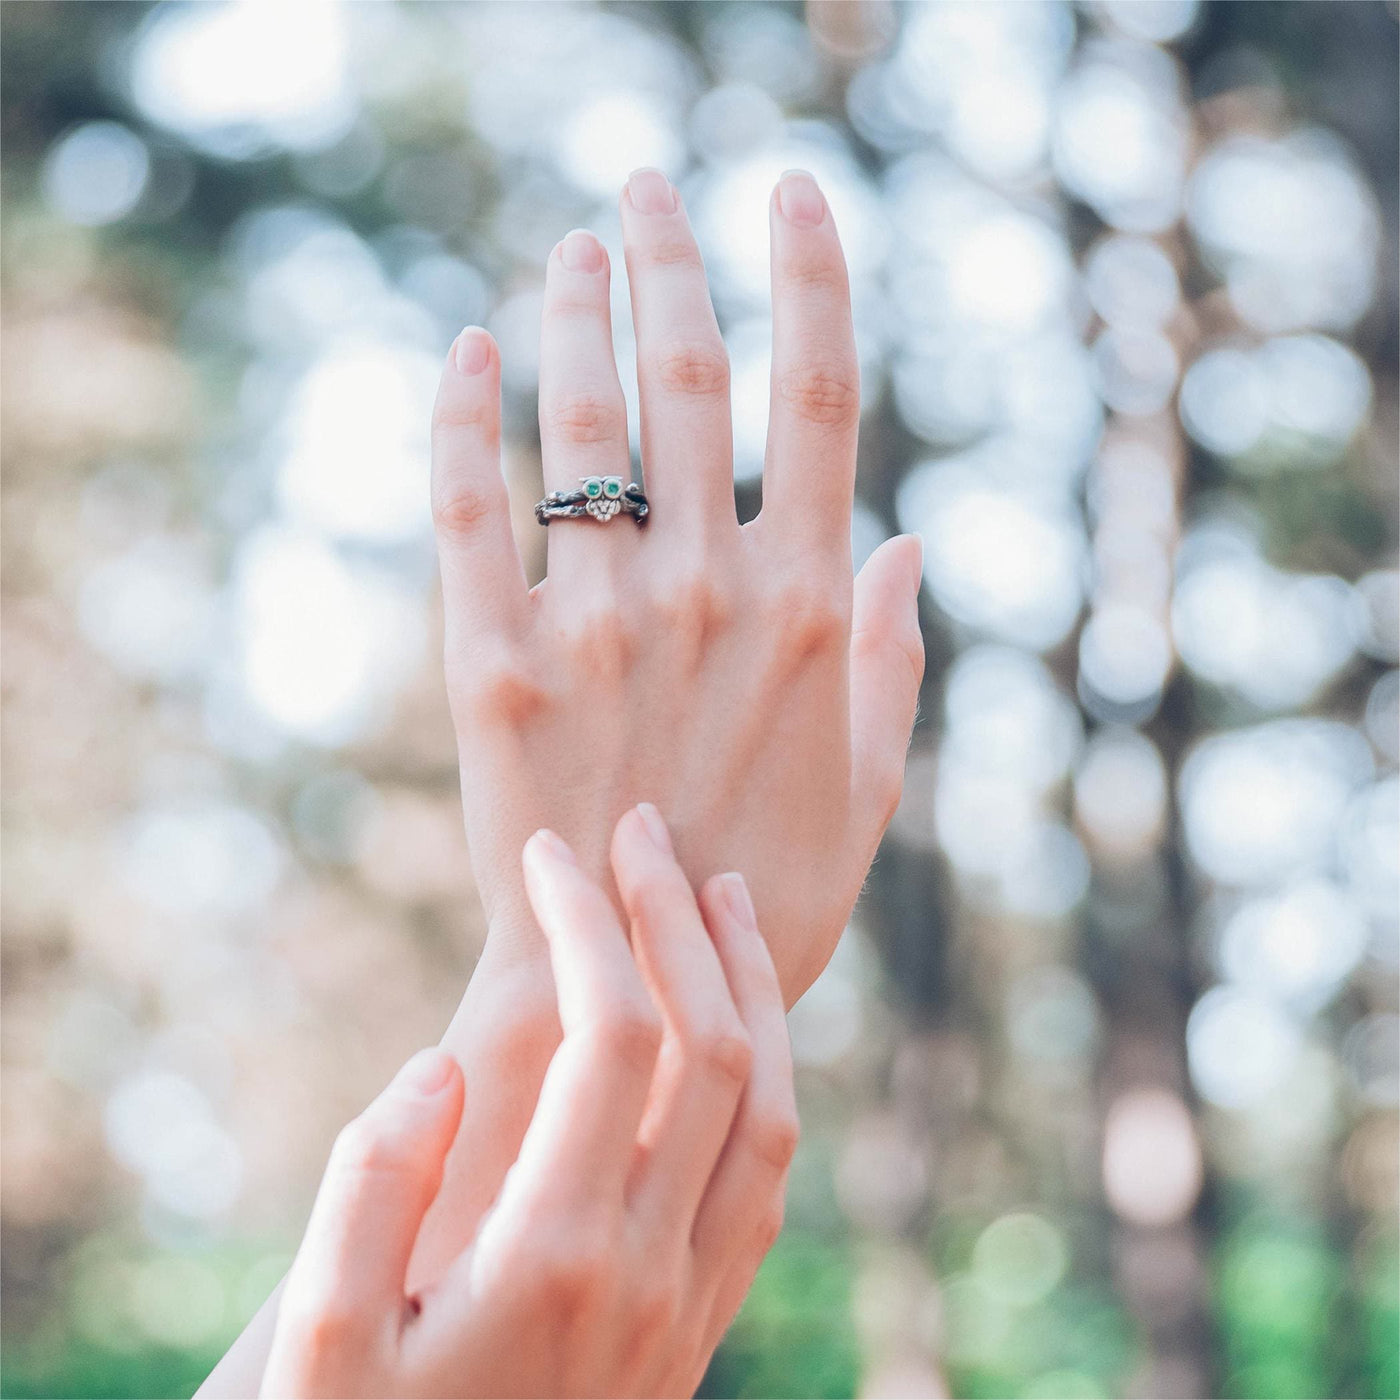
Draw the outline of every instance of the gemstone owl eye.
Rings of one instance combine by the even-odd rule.
[[[604,494],[609,498],[613,499],[617,498],[621,495],[622,485],[620,478],[612,477],[605,479],[603,486]]]
[[[590,477],[585,480],[583,484],[583,488],[585,495],[591,499],[596,499],[603,493],[603,483],[601,479],[596,477]]]

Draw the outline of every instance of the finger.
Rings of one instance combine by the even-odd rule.
[[[609,897],[578,865],[569,847],[551,832],[537,832],[526,844],[523,858],[527,891],[538,922],[548,941],[564,1037],[547,1070],[532,1120],[495,1212],[503,1221],[534,1222],[546,1213],[556,1220],[614,1198],[620,1203],[661,1040],[661,1022],[637,970],[626,936]]]
[[[622,899],[630,917],[636,957],[665,1021],[665,1034],[653,1100],[640,1134],[644,1166],[633,1187],[633,1206],[641,1222],[687,1240],[696,1210],[726,1138],[750,1068],[752,1050],[685,873],[677,863],[663,818],[655,808],[645,803],[625,814],[613,834],[612,863]]]
[[[648,492],[662,530],[735,525],[729,361],[710,298],[703,262],[677,190],[660,170],[640,169],[631,174],[619,200],[636,341],[642,454]]]
[[[781,179],[770,202],[773,326],[770,416],[764,471],[764,516],[799,538],[848,549],[860,407],[859,378],[846,265],[831,212],[815,181],[804,171],[790,171]]]
[[[527,604],[527,583],[511,529],[508,497],[500,466],[500,360],[493,338],[480,327],[468,327],[457,337],[444,365],[432,417],[432,505],[443,584],[448,651],[491,628],[516,637]]]
[[[908,744],[916,712],[924,667],[924,648],[918,613],[918,598],[922,580],[922,542],[918,536],[903,535],[885,542],[871,555],[855,580],[851,645],[851,713],[855,810],[866,815],[872,850],[893,815],[901,795]]]
[[[382,1094],[338,1135],[298,1253],[287,1278],[281,1312],[286,1318],[350,1318],[366,1324],[403,1319],[406,1272],[421,1222],[440,1185],[444,1162],[460,1121],[464,1091],[462,1072],[453,1056],[435,1046],[412,1057]]]
[[[740,1309],[752,1286],[757,1273],[781,1230],[786,1180],[784,1176],[763,1222],[741,1249],[722,1278],[710,1304],[708,1319],[702,1338],[701,1355],[708,1359],[717,1347]]]
[[[552,250],[547,266],[540,349],[539,418],[545,490],[575,492],[587,477],[620,477],[624,487],[630,481],[630,457],[625,403],[615,363],[611,324],[609,260],[605,248],[591,232],[576,228]],[[610,544],[605,550],[594,533],[600,522],[585,517],[554,522],[549,528],[550,573],[578,568],[595,578],[608,571],[608,557],[632,538],[637,528],[630,519],[608,520]]]
[[[752,903],[741,875],[727,874],[711,879],[701,891],[700,906],[753,1050],[753,1066],[738,1112],[697,1216],[692,1237],[696,1277],[715,1290],[752,1245],[753,1239],[767,1231],[776,1236],[773,1205],[781,1202],[781,1187],[797,1143],[798,1127],[790,1047],[782,995],[775,967],[754,920]]]

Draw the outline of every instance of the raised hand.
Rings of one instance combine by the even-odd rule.
[[[852,581],[850,524],[860,400],[846,270],[831,211],[810,175],[790,171],[770,202],[774,330],[771,416],[761,515],[741,529],[734,512],[728,366],[698,250],[677,192],[661,172],[643,169],[630,178],[620,205],[636,334],[648,521],[565,519],[549,526],[548,578],[528,592],[508,521],[499,457],[499,355],[486,331],[464,330],[445,365],[434,417],[434,501],[445,594],[448,687],[459,740],[468,838],[491,929],[486,966],[539,957],[539,935],[528,915],[515,857],[528,832],[547,824],[574,843],[585,869],[605,877],[604,838],[619,813],[644,796],[664,810],[689,875],[735,866],[746,872],[789,1004],[815,979],[838,940],[899,793],[923,659],[915,602],[921,573],[918,541],[902,537],[881,548]],[[607,253],[591,233],[573,231],[549,257],[541,348],[539,414],[546,489],[577,490],[580,477],[631,476],[623,395],[612,354]]]
[[[786,1175],[797,1132],[782,996],[741,876],[711,879],[696,902],[655,808],[625,814],[612,839],[612,870],[633,917],[631,947],[610,900],[558,837],[542,831],[525,847],[525,883],[551,955],[564,1037],[551,1062],[518,1158],[473,1244],[453,1259],[436,1287],[411,1293],[406,1276],[411,1252],[461,1118],[464,1083],[455,1059],[440,1049],[418,1055],[338,1140],[300,1250],[289,1274],[261,1392],[265,1397],[679,1395],[692,1393],[780,1225]]]

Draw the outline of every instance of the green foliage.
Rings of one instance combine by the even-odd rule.
[[[108,1397],[143,1397],[148,1400],[190,1396],[211,1370],[221,1353],[216,1349],[197,1351],[147,1345],[130,1352],[114,1351],[85,1342],[69,1340],[57,1350],[34,1344],[6,1347],[0,1359],[0,1394],[10,1400],[104,1400]]]
[[[1335,1255],[1328,1245],[1297,1221],[1249,1218],[1228,1232],[1217,1255],[1214,1281],[1224,1362],[1223,1393],[1246,1400],[1281,1400],[1285,1397],[1312,1397],[1335,1394],[1332,1337],[1341,1275]]]
[[[763,1265],[741,1312],[715,1355],[698,1394],[704,1396],[811,1398],[815,1400],[834,1400],[855,1395],[861,1364],[849,1310],[851,1266],[845,1249],[807,1234],[790,1230],[784,1233]]]

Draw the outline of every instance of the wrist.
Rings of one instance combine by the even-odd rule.
[[[468,1057],[512,1060],[538,1046],[552,1052],[560,1038],[555,985],[546,945],[536,927],[498,918],[491,921],[486,939],[468,985],[443,1041],[466,1065]]]

